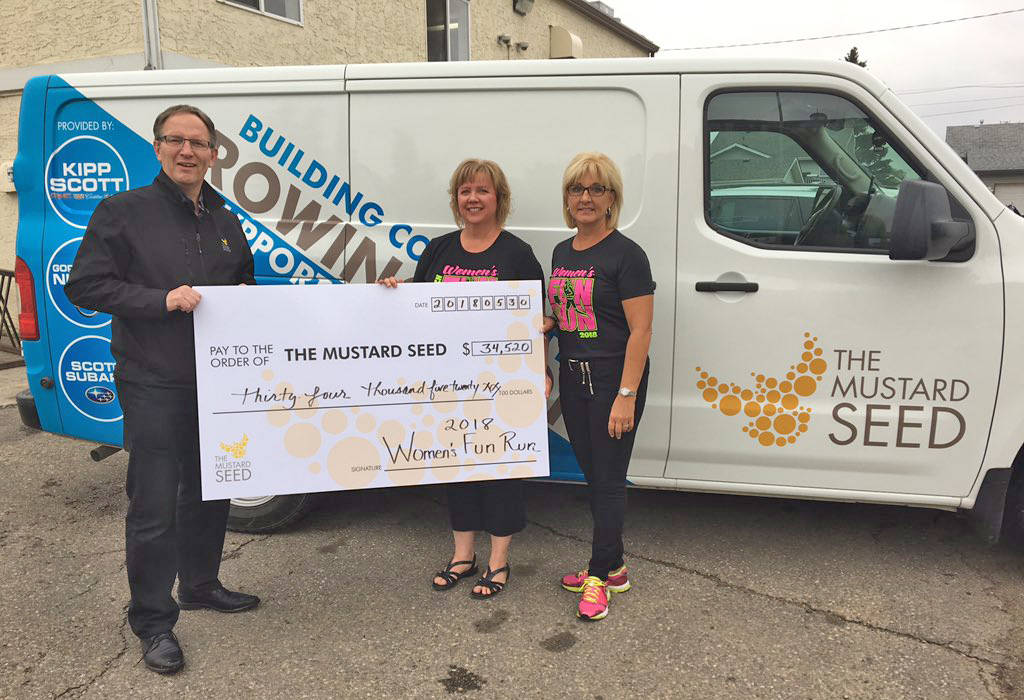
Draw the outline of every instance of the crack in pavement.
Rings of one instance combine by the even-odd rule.
[[[627,550],[625,554],[632,558],[658,565],[705,579],[720,587],[745,593],[786,605],[798,607],[809,613],[830,616],[835,619],[873,631],[883,633],[950,651],[958,655],[999,669],[1005,661],[979,656],[974,645],[956,640],[942,641],[879,625],[855,618],[802,601],[762,591],[726,580],[720,575],[685,566],[669,561],[642,555],[634,551]],[[566,533],[529,518],[528,522],[558,537],[586,544],[590,543],[589,539]],[[1021,659],[1006,653],[1005,657],[1019,663]]]
[[[272,537],[272,533],[257,537],[252,537],[242,542],[229,551],[222,554],[222,561],[226,561],[238,557],[242,549],[248,545],[255,542],[262,542],[268,540]]]
[[[79,697],[84,694],[110,671],[117,662],[124,657],[128,650],[129,646],[128,639],[125,631],[127,626],[127,606],[125,606],[122,612],[122,618],[118,627],[118,631],[122,642],[121,649],[112,657],[105,662],[103,668],[94,676],[84,683],[69,687],[58,693],[52,696],[53,700],[65,697]],[[82,691],[79,694],[72,696],[76,691]]]

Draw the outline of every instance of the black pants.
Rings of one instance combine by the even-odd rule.
[[[485,531],[494,536],[510,536],[524,529],[526,523],[524,489],[521,479],[504,479],[489,481],[451,484],[446,488],[451,527],[453,531]]]
[[[619,439],[608,437],[608,422],[611,408],[620,387],[624,358],[592,360],[585,364],[563,358],[560,365],[559,384],[561,411],[571,445],[588,484],[593,522],[592,554],[588,567],[588,574],[607,580],[609,572],[623,566],[623,533],[626,503],[626,475],[636,434],[645,404],[650,363],[645,368],[635,401],[634,428]]]
[[[128,619],[134,633],[142,638],[171,630],[178,619],[179,609],[170,592],[177,574],[182,590],[199,591],[218,585],[218,576],[230,500],[201,501],[201,490],[197,402],[195,389],[171,389],[118,381],[117,388],[124,415],[125,446],[130,450],[126,487],[129,502],[126,520],[126,561],[131,598]]]

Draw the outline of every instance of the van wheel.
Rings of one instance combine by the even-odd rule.
[[[295,494],[291,495],[231,499],[227,528],[235,532],[258,533],[274,531],[298,521],[312,508],[314,501],[314,494]]]
[[[1024,469],[1016,468],[1021,465],[1015,464],[1006,493],[1005,504],[1002,521],[1001,540],[1013,547],[1019,549],[1024,548]],[[1019,455],[1015,463],[1020,461]]]

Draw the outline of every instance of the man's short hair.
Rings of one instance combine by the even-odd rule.
[[[153,126],[154,138],[159,139],[162,135],[162,129],[166,121],[172,116],[182,113],[192,114],[200,119],[207,128],[210,135],[210,142],[212,147],[216,148],[216,130],[212,119],[204,112],[200,109],[194,106],[186,104],[179,104],[167,108],[160,113],[156,118]]]

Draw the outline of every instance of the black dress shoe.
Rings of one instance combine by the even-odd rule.
[[[178,589],[178,599],[180,608],[184,610],[192,610],[205,608],[227,613],[240,612],[254,608],[261,602],[257,596],[229,590],[220,585],[205,591],[189,592]]]
[[[182,650],[173,632],[168,631],[141,640],[143,655],[143,661],[148,669],[161,674],[171,674],[177,672],[183,667],[185,662]]]

